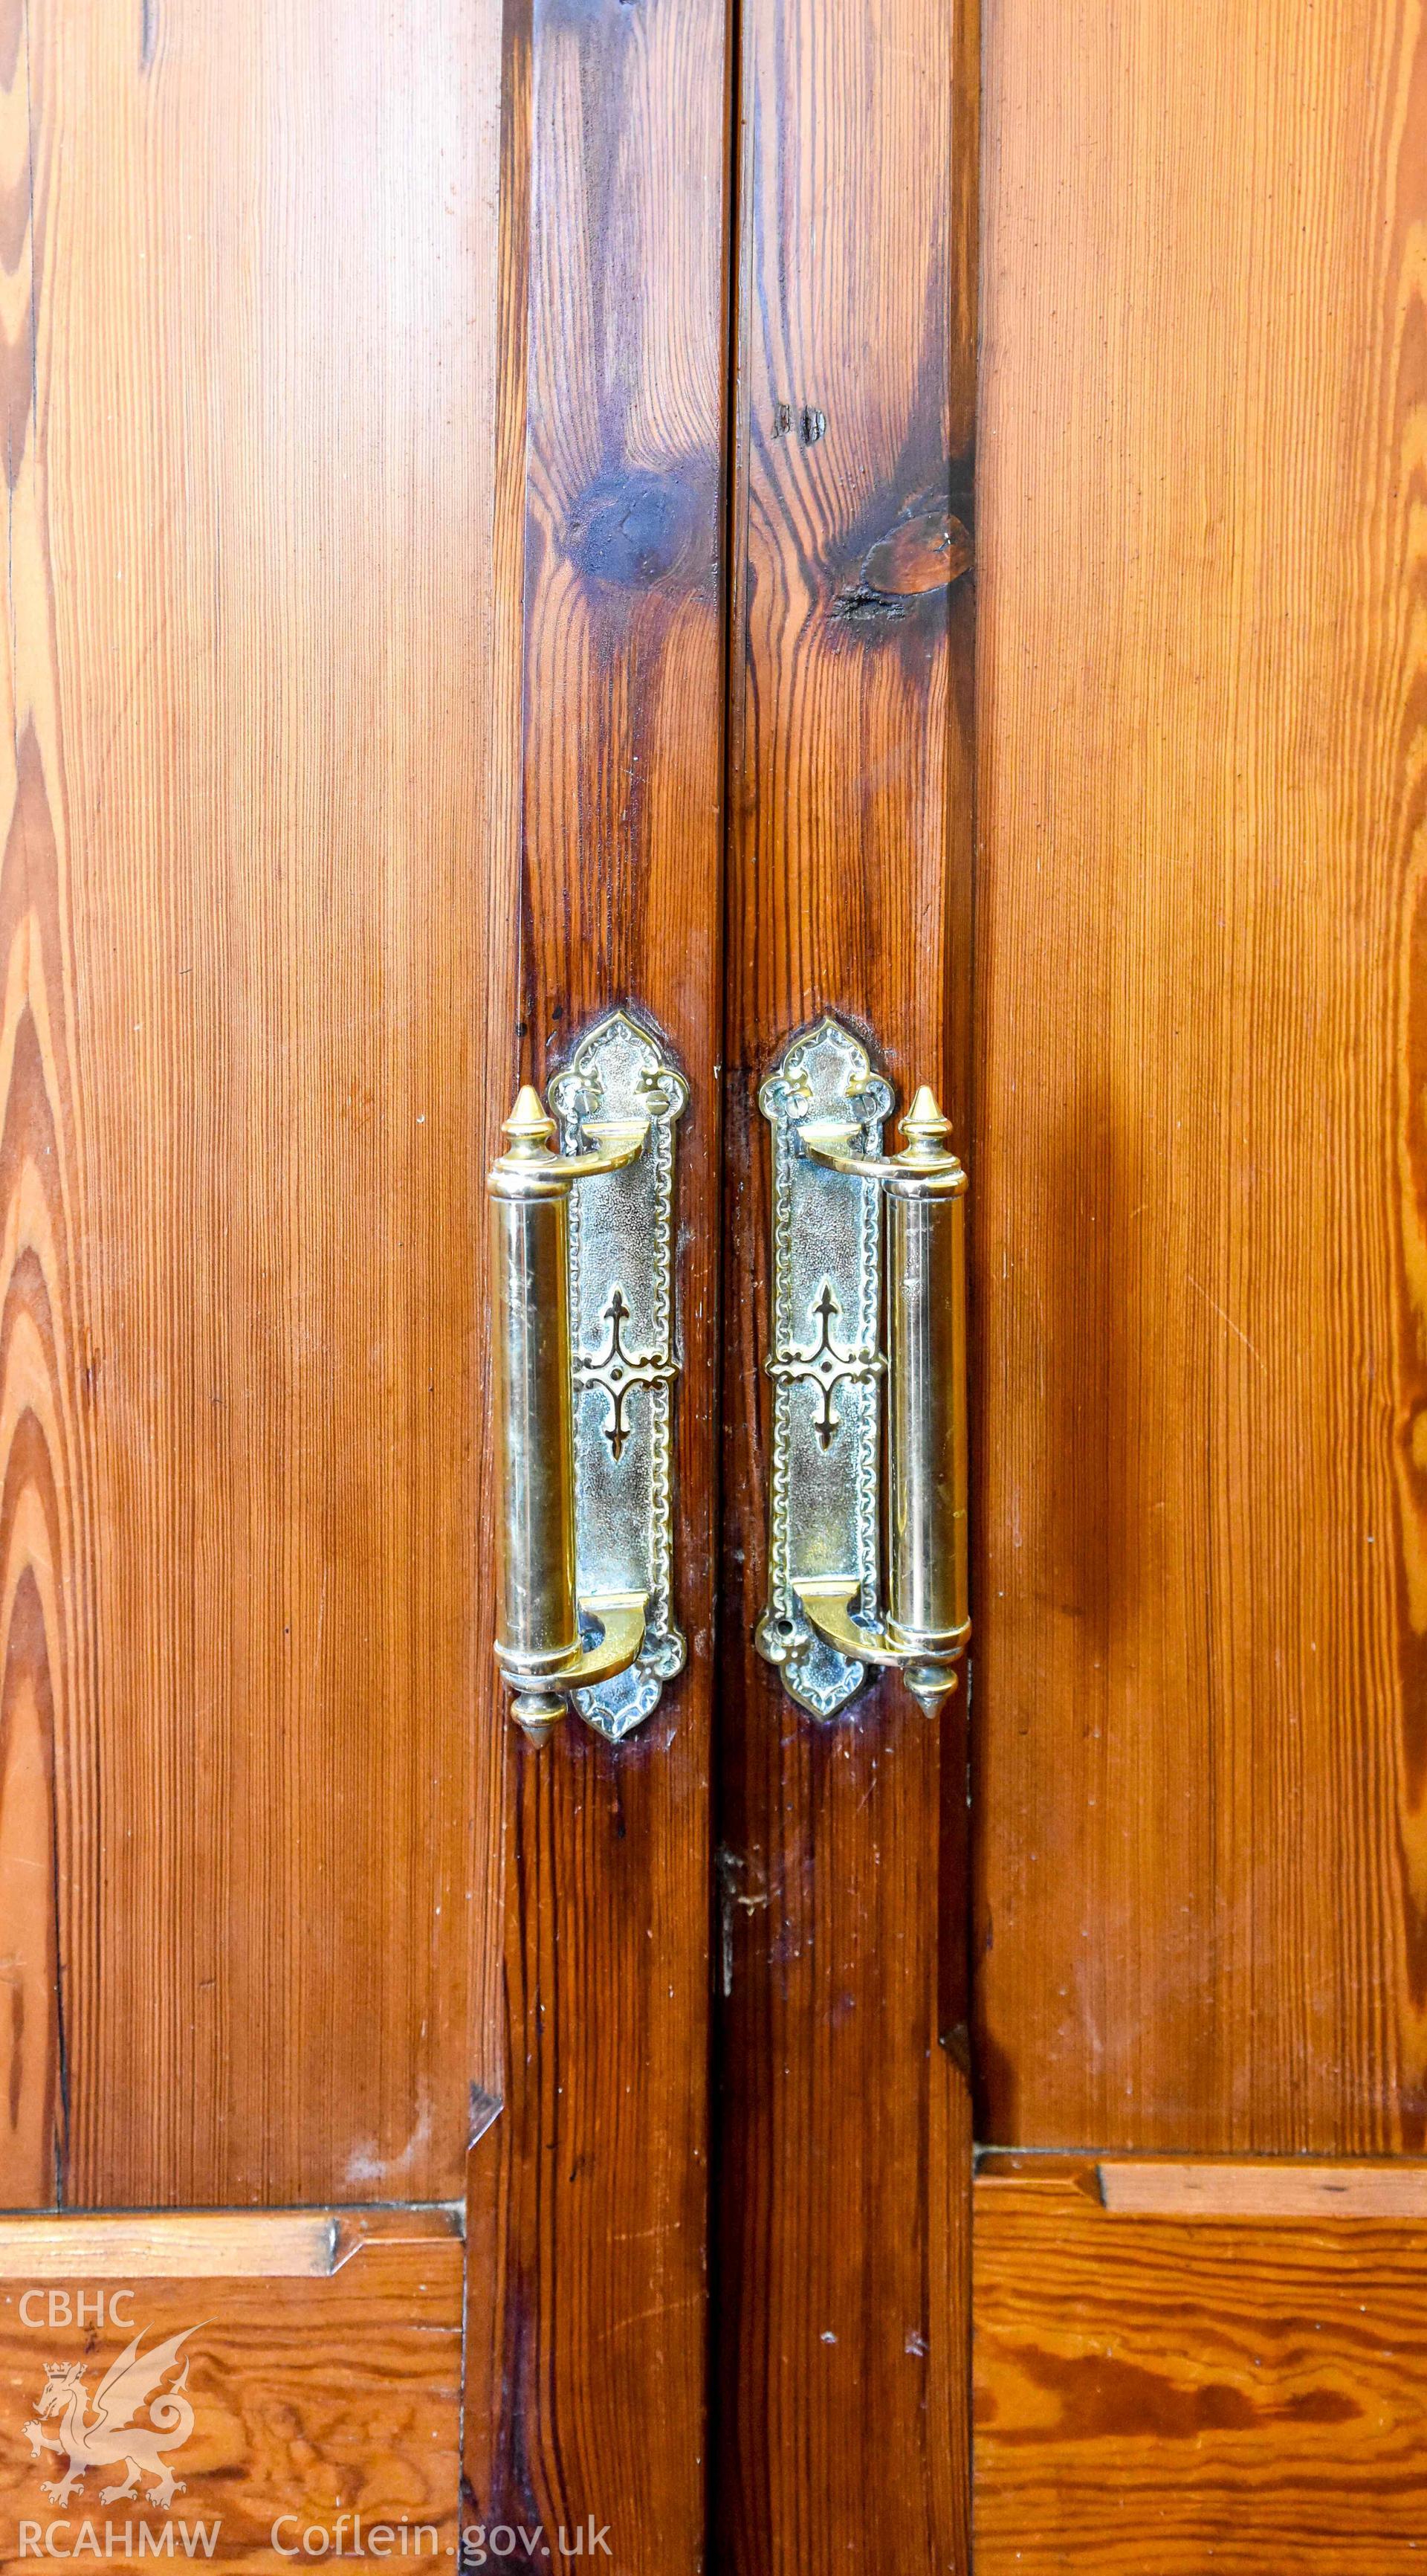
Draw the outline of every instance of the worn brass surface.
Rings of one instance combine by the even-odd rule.
[[[969,1635],[966,1502],[965,1172],[944,1144],[949,1125],[924,1087],[901,1123],[903,1151],[888,1158],[879,1149],[892,1094],[857,1039],[830,1016],[792,1044],[759,1098],[774,1128],[773,1348],[766,1365],[774,1384],[768,1607],[758,1629],[758,1649],[781,1668],[789,1693],[818,1717],[832,1717],[866,1682],[868,1667],[895,1665],[929,1713],[948,1695]],[[879,1384],[886,1382],[885,1541],[880,1541]],[[845,1316],[855,1319],[851,1347],[833,1329]]]
[[[534,1741],[544,1740],[571,1702],[589,1725],[617,1741],[649,1714],[685,1649],[672,1617],[672,1390],[678,1367],[673,1334],[673,1177],[675,1128],[688,1092],[651,1035],[621,1011],[590,1030],[549,1088],[559,1127],[527,1086],[506,1125],[507,1148],[490,1172],[494,1428],[499,1466],[497,1658],[514,1692],[511,1712]]]
[[[503,1469],[502,1504],[497,1523],[498,1655],[508,1672],[524,1676],[557,1671],[580,1651],[575,1596],[574,1454],[569,1396],[568,1183],[537,1196],[491,1195],[494,1411]]]

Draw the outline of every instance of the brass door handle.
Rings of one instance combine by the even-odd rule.
[[[543,1743],[572,1703],[589,1725],[616,1742],[648,1716],[685,1653],[672,1613],[672,1388],[679,1369],[675,1350],[672,1210],[676,1124],[688,1100],[687,1086],[647,1030],[620,1011],[593,1028],[549,1088],[556,1116],[525,1086],[503,1131],[509,1143],[490,1171],[493,1422],[498,1478],[496,1656],[513,1694],[510,1712],[533,1742]]]
[[[815,1716],[830,1718],[866,1683],[869,1667],[895,1665],[929,1714],[947,1697],[968,1639],[965,1236],[966,1172],[944,1145],[949,1125],[924,1087],[901,1122],[904,1150],[884,1156],[880,1136],[893,1096],[855,1036],[829,1015],[790,1046],[759,1098],[774,1131],[772,1349],[765,1365],[774,1383],[768,1603],[756,1636],[760,1653],[780,1667],[789,1693]]]

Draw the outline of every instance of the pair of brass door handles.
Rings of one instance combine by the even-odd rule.
[[[815,1718],[831,1721],[880,1667],[895,1666],[929,1714],[947,1697],[968,1638],[965,1362],[965,1170],[945,1146],[948,1123],[924,1088],[901,1120],[902,1151],[881,1150],[894,1093],[852,1031],[829,1014],[790,1043],[759,1094],[773,1137],[769,1377],[773,1384],[767,1601],[756,1642],[794,1699]],[[525,1734],[542,1742],[569,1707],[614,1742],[646,1720],[686,1653],[674,1616],[673,1395],[679,1368],[674,1273],[675,1142],[689,1087],[649,1029],[617,1010],[589,1031],[548,1087],[549,1109],[526,1087],[504,1129],[508,1145],[490,1172],[494,1419],[500,1485],[497,1655]]]

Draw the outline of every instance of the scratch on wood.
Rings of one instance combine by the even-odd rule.
[[[1204,1301],[1249,1352],[1261,1370],[1266,1371],[1266,1365],[1256,1347],[1239,1325],[1234,1322],[1224,1309],[1202,1286],[1192,1274],[1187,1274],[1190,1284]]]
[[[769,1895],[766,1885],[753,1894],[742,1894],[738,1882],[749,1865],[743,1856],[726,1847],[720,1847],[715,1854],[715,1867],[718,1885],[721,1937],[721,1973],[722,1991],[726,1999],[731,1994],[733,1982],[733,1932],[735,1911],[756,1912],[768,1906]]]

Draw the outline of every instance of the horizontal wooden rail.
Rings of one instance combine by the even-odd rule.
[[[0,2216],[0,2278],[29,2280],[278,2278],[328,2278],[372,2240],[461,2237],[462,2212],[444,2204],[425,2209],[264,2212],[193,2212]]]

